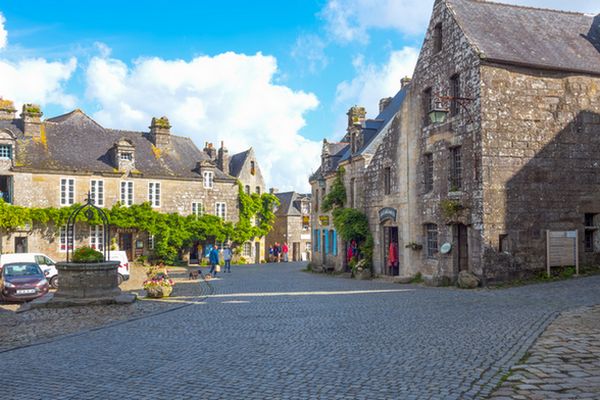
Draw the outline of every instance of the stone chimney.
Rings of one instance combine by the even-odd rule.
[[[151,122],[150,131],[150,139],[155,146],[161,149],[167,148],[170,144],[170,130],[171,126],[167,117],[164,116],[159,118],[153,117]]]
[[[273,187],[269,189],[269,193],[271,194],[275,194],[278,193],[278,189]]]
[[[366,115],[366,111],[364,107],[355,106],[351,107],[347,113],[348,119],[348,125],[347,130],[349,131],[355,126],[363,127]]]
[[[39,105],[33,104],[24,104],[21,115],[23,125],[22,127],[25,137],[33,137],[38,138],[41,136],[41,132],[42,126],[41,117],[43,114]]]
[[[225,142],[221,141],[221,146],[218,151],[217,160],[217,167],[226,174],[229,174],[229,160],[228,150],[224,147],[224,143]]]
[[[329,162],[330,160],[330,156],[329,145],[327,139],[324,138],[323,141],[322,149],[321,160],[322,171],[328,171],[330,168]]]
[[[16,115],[16,109],[14,108],[14,104],[12,101],[1,98],[0,99],[0,120],[11,120],[15,119]]]
[[[386,98],[382,98],[379,103],[379,113],[382,113],[387,106],[391,103],[392,99],[392,97],[388,97]]]
[[[408,85],[411,81],[411,78],[407,76],[404,76],[400,81],[401,85],[401,89],[402,89]]]
[[[212,160],[216,160],[217,152],[212,143],[208,142],[205,142],[205,147],[203,150],[209,157]]]

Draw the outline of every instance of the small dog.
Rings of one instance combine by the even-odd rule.
[[[199,271],[195,270],[191,270],[189,274],[189,278],[190,280],[194,279],[198,279],[199,275]]]

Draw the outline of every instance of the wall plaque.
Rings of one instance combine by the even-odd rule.
[[[320,225],[327,226],[329,225],[329,216],[319,216],[319,219]]]

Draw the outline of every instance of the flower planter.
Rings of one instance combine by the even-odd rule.
[[[168,297],[171,295],[173,288],[172,286],[151,286],[153,287],[149,287],[146,289],[147,295],[147,297],[154,298],[159,298]]]

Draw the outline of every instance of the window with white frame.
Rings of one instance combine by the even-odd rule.
[[[60,206],[66,206],[74,204],[75,190],[75,180],[72,178],[61,178],[60,183]]]
[[[129,152],[122,152],[118,155],[120,156],[120,160],[125,161],[132,161],[133,159],[133,153]]]
[[[213,172],[211,171],[205,171],[203,174],[204,189],[205,188],[209,188],[209,189],[213,187]]]
[[[62,252],[66,252],[67,250],[67,245],[69,248],[69,250],[73,250],[73,245],[70,241],[74,234],[74,230],[72,226],[70,230],[69,231],[67,236],[67,226],[65,225],[66,226],[61,226],[59,232],[59,251]]]
[[[90,226],[89,244],[91,248],[100,251],[104,251],[104,237],[103,226],[98,225],[96,226]]]
[[[121,184],[120,196],[120,200],[121,204],[125,206],[129,206],[133,205],[134,187],[134,183],[130,181],[122,181]]]
[[[155,236],[153,235],[148,235],[148,247],[150,250],[154,250],[155,244]]]
[[[192,215],[199,216],[201,216],[203,213],[203,207],[201,202],[192,202]]]
[[[148,200],[150,203],[152,207],[160,207],[160,183],[158,182],[150,182],[148,186]]]
[[[1,144],[0,147],[0,159],[12,159],[12,145],[8,144]]]
[[[104,207],[104,184],[103,180],[91,180],[90,185],[90,198],[93,204],[100,207]]]
[[[243,245],[243,247],[242,256],[246,258],[251,258],[252,254],[252,243],[250,242],[245,242]]]
[[[223,219],[227,218],[226,217],[226,203],[224,202],[216,202],[215,205],[215,215]]]

